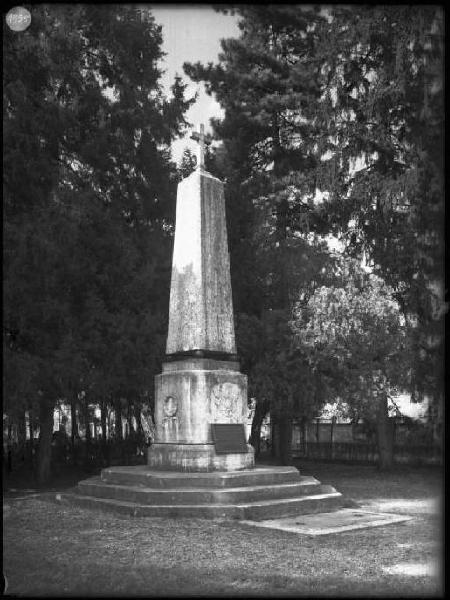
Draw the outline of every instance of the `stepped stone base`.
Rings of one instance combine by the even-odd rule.
[[[286,516],[332,511],[341,507],[343,503],[342,495],[331,486],[323,485],[314,477],[302,476],[295,467],[258,467],[246,470],[202,472],[193,473],[155,470],[145,466],[132,467],[111,467],[102,470],[100,477],[94,477],[79,482],[76,494],[64,494],[64,499],[78,505],[110,510],[136,516],[162,517],[217,518],[261,520]]]

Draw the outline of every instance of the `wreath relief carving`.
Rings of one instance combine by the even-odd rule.
[[[163,437],[165,441],[176,441],[178,437],[178,430],[179,426],[178,419],[178,401],[176,397],[172,396],[168,396],[164,399],[163,408],[163,414],[162,423]]]
[[[238,385],[234,383],[227,382],[225,383],[216,384],[211,391],[211,402],[210,406],[212,422],[219,423],[238,423],[242,422],[242,410],[240,389]]]

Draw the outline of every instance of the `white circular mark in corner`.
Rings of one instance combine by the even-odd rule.
[[[6,576],[3,572],[3,590],[2,595],[5,595],[8,589],[8,581]]]
[[[21,32],[26,30],[29,26],[31,22],[31,13],[25,8],[17,6],[10,9],[6,15],[5,19],[7,24],[12,31]]]

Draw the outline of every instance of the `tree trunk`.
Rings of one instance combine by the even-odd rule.
[[[393,467],[393,427],[388,415],[388,407],[387,396],[384,394],[379,397],[377,411],[377,432],[378,452],[379,456],[378,467],[381,470],[387,470]]]
[[[117,398],[115,402],[115,424],[116,438],[119,442],[123,440],[122,421],[122,409],[121,402],[120,398]]]
[[[307,440],[308,433],[307,424],[307,420],[304,416],[301,421],[302,441],[302,452],[305,459],[308,455],[308,438]]]
[[[281,464],[286,465],[292,465],[292,437],[293,421],[292,417],[288,416],[282,416],[279,421],[279,442],[280,456]]]
[[[19,426],[19,442],[21,450],[21,460],[24,465],[27,460],[27,442],[26,437],[27,431],[26,414],[26,410],[24,409],[21,414]]]
[[[128,432],[128,436],[132,436],[134,432],[133,419],[134,406],[132,404],[130,400],[128,400],[127,408],[127,412]]]
[[[89,402],[86,394],[84,399],[83,410],[84,415],[85,435],[85,456],[84,460],[87,467],[90,463],[91,445],[91,435],[89,413]]]
[[[51,477],[51,449],[53,429],[54,413],[54,406],[52,403],[46,402],[42,397],[39,410],[39,429],[40,427],[37,464],[37,481],[39,486],[47,484]]]
[[[83,413],[85,429],[85,435],[86,443],[89,443],[91,439],[90,421],[89,416],[89,403],[87,398],[85,396],[84,400],[83,409]]]
[[[279,454],[278,441],[279,438],[276,417],[271,412],[271,454],[272,458],[276,458]]]
[[[272,429],[272,456],[278,458],[283,465],[292,465],[292,433],[293,421],[292,417],[285,415],[274,417]]]
[[[335,452],[334,443],[334,427],[336,419],[337,418],[333,416],[331,420],[330,431],[330,435],[331,455],[331,459],[334,459]]]
[[[101,413],[100,417],[101,429],[101,436],[102,458],[104,466],[108,466],[109,464],[108,446],[107,439],[107,419],[108,407],[107,400],[103,397],[100,401],[100,409]]]
[[[140,405],[137,408],[136,413],[137,431],[139,435],[144,436],[145,434],[142,424],[142,404],[138,404]]]
[[[12,426],[11,419],[8,415],[8,420],[7,441],[7,471],[9,474],[12,470]]]
[[[249,442],[255,450],[255,457],[258,457],[260,454],[261,428],[263,421],[268,412],[268,406],[266,401],[262,400],[256,400],[255,412],[253,418],[251,428],[251,433]]]
[[[30,404],[28,411],[29,443],[29,456],[28,454],[29,462],[34,470],[35,464],[35,460],[34,456],[35,452],[34,441],[33,416],[33,413]]]
[[[114,405],[115,413],[115,429],[116,435],[115,440],[115,444],[116,452],[118,449],[120,456],[121,464],[125,464],[126,460],[126,456],[124,444],[124,440],[122,424],[122,406],[120,398],[116,398]]]
[[[104,446],[106,446],[107,438],[107,404],[106,400],[102,400],[100,404],[101,408],[101,420],[102,438],[102,442]]]
[[[78,427],[76,409],[76,394],[74,394],[74,396],[71,401],[71,438],[72,452],[75,446],[75,440],[77,436],[78,432]]]

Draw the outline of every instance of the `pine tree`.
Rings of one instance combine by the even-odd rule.
[[[257,203],[265,231],[264,235],[272,256],[276,258],[276,268],[266,275],[272,277],[270,304],[275,308],[285,309],[290,306],[295,285],[290,281],[289,258],[302,243],[295,234],[304,233],[315,188],[314,108],[320,96],[319,79],[321,66],[313,51],[317,36],[316,30],[323,19],[318,8],[297,6],[238,7],[241,35],[239,39],[223,40],[218,65],[184,65],[186,73],[196,81],[204,80],[207,91],[215,94],[225,112],[224,120],[214,122],[215,135],[223,141],[228,158],[229,183],[233,186],[233,193],[229,194],[228,210],[234,222],[253,220],[253,202]],[[243,237],[248,240],[252,233],[246,230]],[[231,249],[233,263],[233,245]]]
[[[356,256],[365,255],[377,273],[391,285],[405,317],[415,324],[414,388],[419,394],[428,393],[437,398],[442,397],[443,342],[442,329],[444,276],[443,125],[443,14],[438,6],[347,7],[330,7],[328,22],[323,26],[324,86],[318,117],[322,131],[318,141],[326,151],[318,178],[320,187],[330,195],[323,205],[323,216],[331,230],[340,233],[347,241],[348,252]]]
[[[204,80],[207,91],[215,94],[225,113],[223,121],[213,121],[215,136],[223,141],[224,153],[219,164],[225,181],[234,306],[237,311],[253,315],[260,320],[260,328],[267,331],[270,311],[276,311],[279,324],[287,326],[294,297],[301,286],[307,289],[327,259],[326,248],[308,234],[313,229],[316,161],[314,110],[320,98],[321,63],[316,57],[314,50],[319,38],[317,32],[324,18],[317,6],[238,6],[240,38],[223,40],[218,65],[184,65],[186,73],[196,81]],[[269,394],[271,402],[256,398],[280,417],[280,438],[285,443],[280,453],[289,461],[288,443],[292,417],[298,409],[292,399],[300,381],[304,382],[305,370],[298,370],[292,379],[283,367],[284,385],[277,387],[277,393]],[[268,332],[263,338],[268,346],[259,364],[250,373],[250,384],[268,372],[281,383],[269,365],[274,365],[273,336]],[[290,354],[289,336],[282,336],[276,344],[285,360]],[[246,346],[238,328],[238,349]]]
[[[32,25],[22,34],[4,29],[4,236],[5,311],[4,315],[5,381],[10,409],[22,398],[36,403],[40,411],[40,440],[38,478],[41,483],[48,479],[54,404],[61,398],[76,398],[84,390],[88,402],[144,393],[152,387],[152,376],[159,366],[164,324],[167,318],[170,265],[171,225],[174,219],[176,168],[170,161],[169,144],[185,126],[184,113],[190,104],[183,99],[184,86],[176,78],[170,100],[162,95],[160,83],[161,31],[148,10],[131,7],[41,5],[32,9]]]

